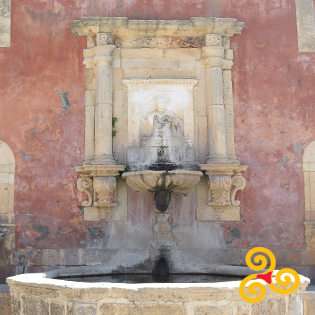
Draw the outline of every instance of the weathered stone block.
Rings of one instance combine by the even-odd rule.
[[[199,153],[198,160],[201,162],[205,162],[207,154],[208,154],[208,136],[207,121],[207,117],[205,116],[199,116],[198,119],[198,135]]]
[[[147,69],[154,68],[161,68],[159,69],[168,68],[172,68],[170,69],[178,68],[178,60],[174,59],[122,59],[122,67],[125,68],[149,68]]]
[[[231,60],[233,60],[233,50],[231,49],[226,49],[225,52],[225,58]]]
[[[276,299],[277,298],[271,299],[266,299],[266,298],[261,301],[252,305],[251,310],[251,314],[254,315],[271,315],[269,314],[276,315],[281,315],[286,314],[286,305],[285,300],[284,298],[280,298]]]
[[[100,310],[100,314],[105,315],[117,315],[115,314],[124,315],[149,315],[153,314],[158,315],[164,315],[168,314],[177,315],[186,315],[186,311],[183,306],[171,305],[158,304],[150,305],[132,305],[124,304],[126,305],[120,304],[107,304],[101,306]]]
[[[115,48],[113,51],[112,56],[113,60],[112,63],[112,67],[115,68],[120,68],[121,66],[121,49],[119,48]]]
[[[11,293],[11,311],[12,315],[19,314],[20,314],[21,310],[21,303],[20,296],[17,294],[15,294]],[[10,315],[10,313],[8,314]]]
[[[179,68],[181,68],[194,69],[196,65],[196,60],[191,58],[189,59],[178,59],[179,64]]]
[[[88,106],[94,106],[95,95],[95,91],[93,90],[86,90],[85,93],[85,105]]]
[[[36,314],[45,315],[50,315],[49,312],[49,303],[43,300],[38,299],[28,296],[22,296],[22,314],[25,315],[32,315]]]
[[[244,301],[242,302],[240,302],[236,304],[235,315],[246,315],[250,314],[250,312],[251,304],[248,303]]]
[[[61,302],[54,301],[50,302],[50,315],[65,315],[65,303]]]
[[[215,306],[206,305],[202,306],[199,306],[195,307],[195,315],[232,315],[232,313],[230,307],[227,305],[219,305]]]
[[[68,303],[67,308],[67,315],[93,315],[97,314],[96,311],[96,305],[88,304],[84,304]]]
[[[305,236],[307,248],[311,249],[315,249],[315,222],[311,221],[309,222],[304,222],[305,228]]]
[[[124,72],[122,68],[113,68],[113,89],[116,90],[122,90],[123,88],[122,81],[124,76]]]
[[[199,59],[201,55],[201,53],[200,49],[196,48],[181,48],[177,49],[172,49],[164,50],[164,57],[167,58],[175,58],[173,59],[180,58],[190,58]]]
[[[190,78],[196,78],[195,69],[152,69],[151,68],[150,73],[152,79],[157,78],[183,78],[181,79]]]
[[[150,69],[146,68],[136,68],[138,69],[130,68],[125,68],[123,69],[124,73],[124,78],[127,79],[135,78],[148,79],[150,78]]]
[[[63,265],[63,255],[62,250],[48,249],[44,249],[43,252],[43,265],[48,266],[54,265],[53,266],[59,265]]]
[[[0,314],[9,315],[11,315],[11,304],[9,288],[8,289],[7,285],[0,285]]]
[[[140,58],[163,58],[163,49],[156,49],[146,48],[143,48],[139,49],[121,49],[121,58],[131,58],[135,59]]]
[[[86,90],[94,90],[95,88],[95,71],[94,67],[86,67]]]
[[[80,256],[81,250],[76,248],[72,248],[74,249],[70,249],[64,250],[64,265],[67,266],[76,266],[81,264],[81,258]]]
[[[299,295],[289,295],[288,298],[289,298],[289,302],[287,315],[303,315],[303,305],[302,297]],[[305,312],[304,314],[305,315]]]

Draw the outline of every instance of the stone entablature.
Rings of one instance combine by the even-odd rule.
[[[231,71],[233,63],[233,51],[230,47],[230,37],[241,32],[245,24],[234,19],[208,18],[192,18],[187,21],[159,21],[129,20],[125,18],[87,18],[72,22],[72,30],[75,34],[88,36],[87,47],[84,51],[84,64],[86,68],[85,135],[85,159],[83,166],[75,168],[81,177],[78,182],[78,188],[90,197],[83,204],[85,208],[85,219],[89,218],[87,211],[102,213],[115,212],[115,207],[126,213],[128,204],[121,204],[120,200],[115,198],[115,175],[108,175],[96,178],[96,175],[87,175],[86,170],[89,166],[114,168],[119,164],[130,164],[131,171],[141,171],[150,168],[153,162],[167,160],[168,165],[175,165],[181,169],[205,171],[209,182],[202,180],[197,186],[197,219],[202,220],[240,220],[239,202],[235,201],[235,192],[245,187],[245,181],[240,172],[247,170],[245,166],[241,166],[235,155],[234,130],[234,116]],[[114,137],[112,137],[112,117],[117,118]],[[231,174],[230,167],[235,169]],[[126,184],[123,180],[120,187]],[[159,145],[163,150],[157,150]],[[127,200],[126,196],[121,200]]]

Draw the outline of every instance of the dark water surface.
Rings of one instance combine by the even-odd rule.
[[[141,274],[108,274],[104,275],[80,276],[58,277],[54,279],[59,279],[72,281],[94,283],[100,282],[121,283],[128,283],[132,284],[145,283],[211,283],[231,281],[240,281],[244,279],[244,277],[236,276],[213,275],[209,274],[175,274],[163,275]]]

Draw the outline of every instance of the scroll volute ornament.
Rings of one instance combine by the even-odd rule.
[[[205,171],[205,172],[208,177],[209,181],[208,200],[208,207],[220,207],[231,206],[238,207],[241,201],[235,200],[235,196],[238,190],[241,190],[245,188],[245,179],[241,173],[247,169],[247,165],[229,164],[200,164],[201,170]]]
[[[241,202],[235,199],[236,192],[245,188],[245,178],[241,175],[229,176],[231,175],[209,175],[209,183],[208,206],[239,206]]]
[[[92,178],[88,177],[79,177],[77,181],[77,187],[80,192],[83,192],[87,194],[88,198],[89,199],[82,202],[82,206],[87,207],[92,205],[93,199],[93,182]]]

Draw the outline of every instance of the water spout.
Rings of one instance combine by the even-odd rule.
[[[156,261],[154,269],[152,271],[152,276],[155,282],[169,282],[169,268],[167,260],[163,257],[160,258],[160,259]]]

